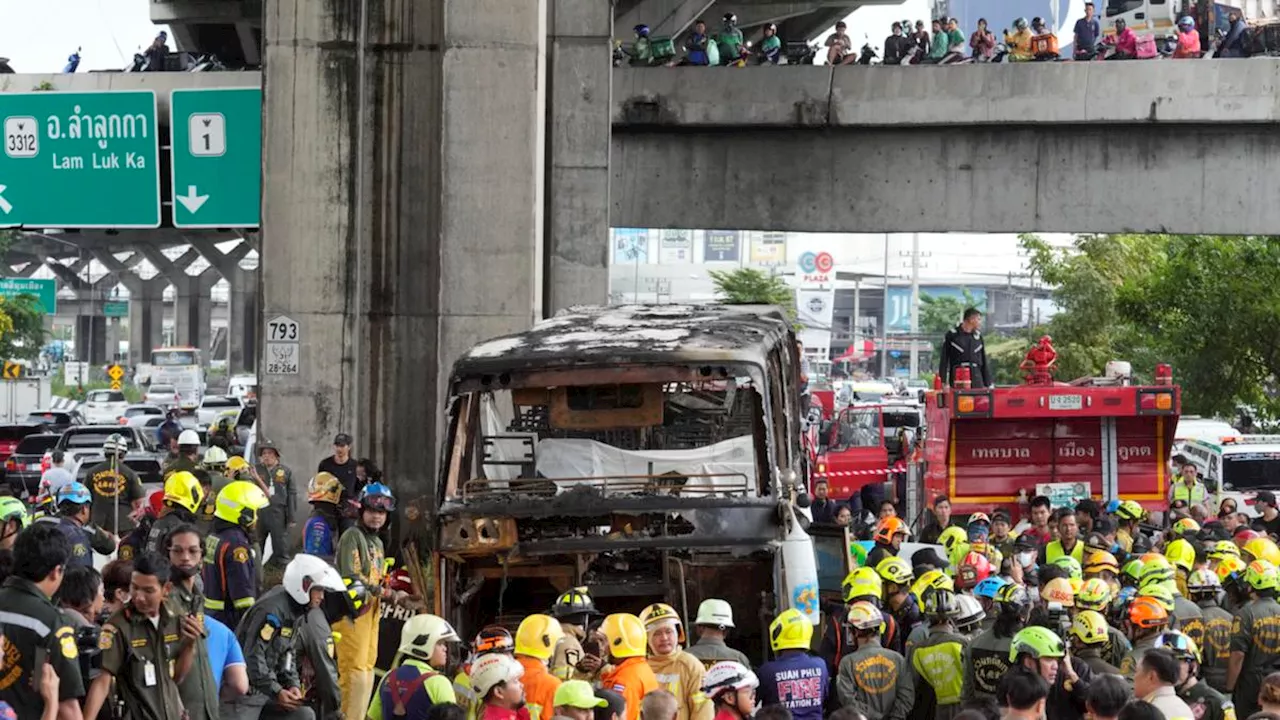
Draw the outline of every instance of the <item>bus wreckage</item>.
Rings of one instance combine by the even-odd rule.
[[[796,519],[804,491],[796,340],[788,321],[778,308],[755,306],[636,305],[574,308],[521,333],[477,344],[455,364],[451,378],[448,426],[440,476],[436,565],[437,611],[461,628],[475,629],[488,622],[508,623],[532,612],[546,612],[561,591],[586,584],[602,611],[638,612],[647,602],[668,602],[689,621],[702,599],[723,598],[737,608],[759,608],[755,616],[736,618],[738,637],[765,652],[767,619],[792,606],[818,619],[817,577],[812,542]]]

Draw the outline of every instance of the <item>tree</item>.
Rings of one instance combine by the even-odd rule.
[[[963,299],[952,296],[935,296],[928,293],[920,293],[918,326],[922,334],[941,336],[961,321],[965,309],[978,306],[978,302],[968,288],[962,288]]]
[[[39,307],[37,298],[30,295],[22,295],[15,298],[0,298],[0,359],[20,359],[33,360],[37,358],[42,348],[45,335],[43,311]],[[16,231],[0,231],[0,254],[5,254],[17,237]]]
[[[709,274],[722,301],[728,304],[766,304],[779,305],[785,308],[794,308],[794,291],[780,278],[752,268],[742,268],[730,271],[710,271]]]

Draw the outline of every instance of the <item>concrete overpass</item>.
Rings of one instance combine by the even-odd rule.
[[[698,69],[614,70],[610,221],[614,226],[852,232],[927,231],[1016,232],[1026,231],[1268,234],[1280,227],[1280,206],[1269,200],[1280,195],[1280,106],[1280,58],[1184,62],[1076,63],[938,67],[765,68],[754,72],[708,73]]]

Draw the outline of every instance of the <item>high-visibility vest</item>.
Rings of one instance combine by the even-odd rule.
[[[1207,497],[1207,492],[1203,484],[1198,481],[1189,488],[1183,481],[1179,481],[1174,485],[1173,494],[1173,502],[1183,501],[1190,505],[1204,503]]]
[[[1055,540],[1049,543],[1046,547],[1046,560],[1048,564],[1053,564],[1055,560],[1067,554],[1064,549],[1060,541]],[[1070,555],[1079,562],[1083,563],[1083,555],[1084,543],[1077,539]]]

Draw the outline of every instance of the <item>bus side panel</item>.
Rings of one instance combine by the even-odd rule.
[[[1176,417],[1157,416],[1116,418],[1116,447],[1119,489],[1122,497],[1147,502],[1161,502],[1165,500],[1168,487],[1167,466],[1169,454],[1166,425],[1176,424]]]

